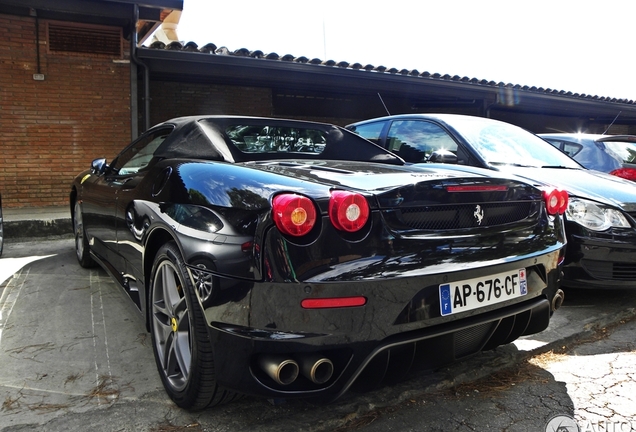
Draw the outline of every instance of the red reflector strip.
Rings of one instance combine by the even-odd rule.
[[[365,297],[359,296],[354,297],[323,298],[313,298],[303,299],[301,302],[301,306],[306,309],[338,308],[351,307],[357,307],[365,305],[367,300]]]
[[[465,185],[463,186],[448,186],[447,189],[448,192],[479,192],[500,191],[507,191],[508,187],[504,185]]]

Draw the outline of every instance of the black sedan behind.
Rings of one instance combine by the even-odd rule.
[[[562,219],[568,195],[558,189],[538,188],[516,178],[476,168],[435,166],[422,169],[406,166],[401,158],[346,130],[332,125],[287,120],[240,117],[190,117],[171,120],[150,129],[109,162],[99,158],[73,181],[70,197],[78,262],[86,268],[97,262],[112,275],[140,309],[151,333],[157,368],[167,393],[180,407],[199,409],[232,400],[239,392],[276,398],[311,397],[333,400],[356,383],[367,386],[402,377],[412,365],[434,367],[545,329],[564,296],[557,286],[565,241]]]
[[[457,166],[467,165],[516,174],[536,184],[551,184],[566,190],[570,196],[566,217],[566,231],[568,240],[563,282],[564,286],[590,288],[636,288],[636,184],[621,178],[587,169],[534,134],[507,123],[485,118],[447,114],[410,114],[392,116],[362,121],[346,127],[392,151],[410,163],[443,162]]]

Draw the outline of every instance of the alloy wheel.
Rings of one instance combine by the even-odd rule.
[[[183,390],[187,384],[190,371],[192,356],[192,330],[190,324],[190,316],[183,289],[183,283],[175,266],[170,260],[165,259],[158,266],[155,273],[152,294],[152,317],[153,323],[152,330],[158,357],[162,371],[170,385],[177,391]]]

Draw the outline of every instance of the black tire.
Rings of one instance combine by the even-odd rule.
[[[73,214],[73,226],[75,241],[76,256],[80,265],[85,268],[90,268],[95,266],[96,264],[90,255],[89,245],[85,233],[83,222],[83,217],[80,202],[76,201]]]
[[[160,248],[154,261],[151,275],[149,299],[150,327],[155,358],[159,374],[168,395],[180,408],[197,410],[227,402],[234,399],[236,395],[219,387],[216,382],[212,345],[209,339],[203,314],[179,250],[175,242],[169,242]]]

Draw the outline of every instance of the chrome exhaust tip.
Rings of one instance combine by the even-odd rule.
[[[558,289],[554,296],[552,300],[551,307],[552,305],[552,311],[555,311],[560,308],[564,300],[565,295],[563,290],[559,289]]]
[[[299,367],[296,361],[285,356],[271,355],[265,355],[258,358],[258,363],[262,370],[277,383],[280,385],[288,385],[294,382],[298,376],[299,372]]]
[[[334,371],[333,363],[327,358],[320,355],[310,355],[302,358],[301,363],[301,373],[312,382],[316,384],[323,384],[329,380],[332,376]]]

